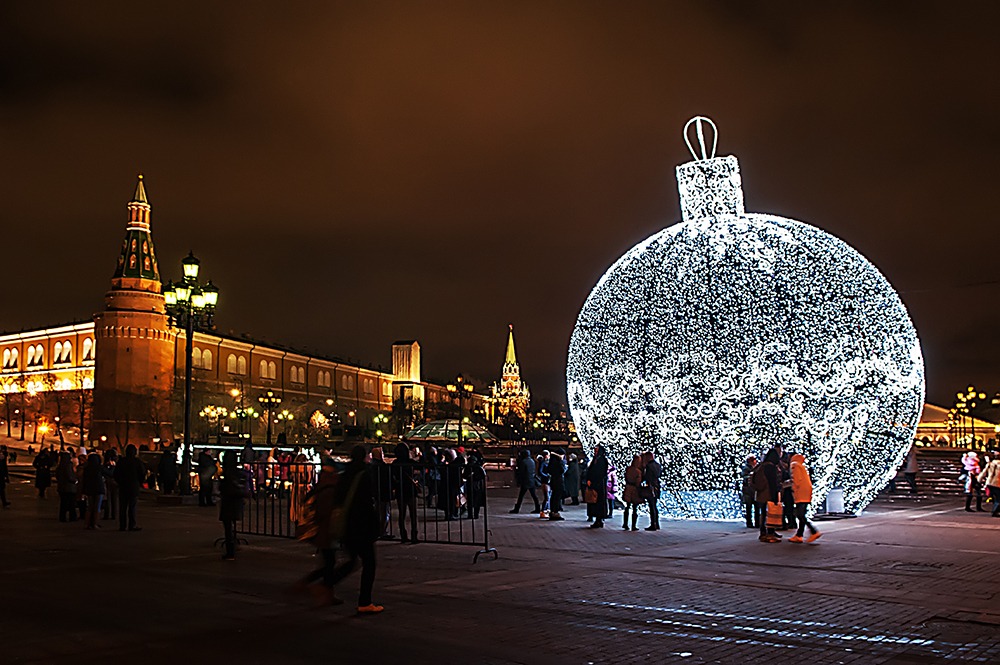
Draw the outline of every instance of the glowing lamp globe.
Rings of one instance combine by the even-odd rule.
[[[740,519],[741,466],[750,453],[760,457],[775,445],[804,454],[813,480],[813,509],[821,506],[832,489],[842,490],[845,513],[859,513],[894,474],[913,440],[924,397],[924,369],[918,336],[897,293],[878,269],[845,242],[811,225],[774,215],[745,212],[739,164],[734,156],[719,157],[705,147],[704,123],[714,126],[708,118],[695,118],[685,128],[685,138],[696,160],[677,167],[682,220],[633,247],[604,274],[583,305],[570,341],[567,368],[568,401],[580,440],[588,448],[601,443],[621,475],[634,453],[656,451],[663,467],[660,512],[673,518]],[[701,150],[700,158],[686,136],[693,122]]]

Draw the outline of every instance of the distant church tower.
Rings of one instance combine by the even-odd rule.
[[[112,280],[112,288],[105,296],[105,310],[95,316],[95,381],[90,439],[96,441],[105,436],[109,444],[122,448],[126,443],[151,444],[153,437],[168,441],[172,438],[171,390],[173,377],[175,336],[166,314],[161,282],[150,229],[150,208],[140,174],[132,200],[127,204],[128,218],[125,237]]]
[[[494,412],[494,420],[498,422],[507,423],[512,416],[522,420],[526,419],[530,400],[530,392],[527,385],[522,382],[518,363],[516,357],[512,323],[509,327],[509,332],[505,360],[499,385],[495,383],[491,388],[491,400]]]

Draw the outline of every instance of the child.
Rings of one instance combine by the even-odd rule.
[[[802,543],[804,530],[808,527],[810,534],[806,542],[813,542],[822,535],[806,518],[806,513],[812,499],[812,485],[809,473],[805,466],[805,457],[798,453],[791,455],[790,465],[793,499],[795,503],[795,513],[798,523],[797,533],[789,539],[791,543]]]

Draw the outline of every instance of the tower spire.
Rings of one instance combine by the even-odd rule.
[[[513,329],[513,325],[509,323],[509,334],[506,352],[505,364],[517,364],[514,342]]]
[[[128,215],[125,238],[119,255],[117,268],[112,279],[120,279],[141,280],[133,284],[128,287],[160,292],[160,277],[151,235],[150,216],[151,209],[145,192],[143,175],[139,174],[132,199],[127,203]]]

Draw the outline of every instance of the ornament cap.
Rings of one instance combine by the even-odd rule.
[[[689,162],[678,166],[676,170],[682,218],[685,221],[707,218],[739,217],[745,214],[744,198],[738,159],[734,156],[726,156]]]

